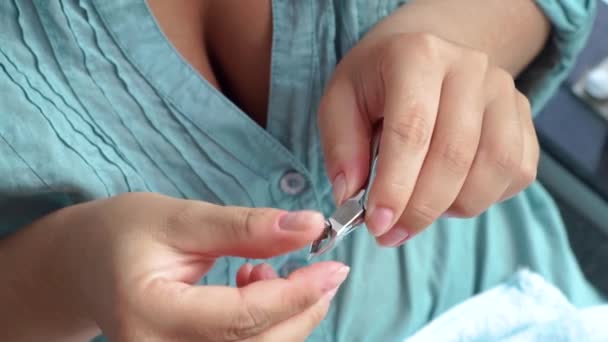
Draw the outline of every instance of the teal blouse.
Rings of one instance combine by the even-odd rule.
[[[335,66],[369,28],[406,1],[390,0],[272,1],[273,29],[271,75],[267,130],[260,127],[208,83],[178,54],[158,27],[144,0],[55,1],[37,0],[8,0],[0,2],[0,237],[7,236],[33,220],[65,206],[131,191],[149,191],[231,205],[319,210],[327,214],[334,208],[320,145],[316,117],[319,100]],[[315,331],[309,341],[399,341],[440,313],[471,296],[500,282],[522,265],[537,271],[562,289],[579,306],[602,300],[582,275],[571,251],[556,207],[540,185],[535,184],[514,199],[496,205],[474,220],[442,219],[403,247],[393,249],[379,248],[364,229],[356,232],[328,257],[351,265],[352,271],[324,322]],[[536,1],[553,23],[553,35],[543,54],[517,81],[537,112],[565,76],[589,32],[595,0],[540,0]],[[233,284],[236,271],[247,259],[222,258],[201,284]],[[307,263],[303,250],[269,260],[283,275]]]

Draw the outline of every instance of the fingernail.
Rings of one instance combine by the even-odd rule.
[[[448,211],[445,212],[439,217],[444,218],[452,218],[456,216],[453,212],[448,210]]]
[[[312,211],[297,211],[295,212],[289,212],[281,217],[278,224],[281,230],[290,231],[301,231],[311,228],[309,222],[314,221],[313,218],[314,215],[322,215]],[[320,217],[319,221],[323,220]]]
[[[385,233],[390,227],[392,223],[394,215],[393,211],[391,209],[383,208],[376,208],[372,209],[368,223],[368,226],[371,232],[377,237]]]
[[[330,292],[337,289],[344,281],[348,275],[350,268],[347,266],[341,266],[326,278],[325,283],[324,290],[329,293]]]
[[[390,230],[386,235],[381,237],[382,244],[389,247],[393,247],[397,246],[403,242],[410,237],[410,235],[405,228],[397,226]]]
[[[346,181],[344,173],[340,173],[335,177],[333,183],[332,181],[333,191],[333,196],[335,201],[337,205],[341,204],[345,195],[346,189]]]
[[[269,265],[265,263],[262,263],[260,267],[260,273],[262,277],[262,279],[267,280],[278,278],[278,276],[273,268]]]
[[[337,287],[332,290],[329,291],[323,295],[322,300],[326,302],[327,303],[331,302],[331,301],[335,296],[336,295],[339,288],[340,287]]]

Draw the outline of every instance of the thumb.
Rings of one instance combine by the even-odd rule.
[[[225,256],[235,256],[251,258],[268,258],[302,248],[320,236],[324,227],[324,217],[319,212],[307,211],[288,212],[283,210],[268,208],[253,208],[229,206],[221,206],[203,202],[187,201],[186,208],[175,214],[176,220],[170,220],[171,231],[176,233],[172,240],[176,247],[184,252],[201,253],[214,257]]]
[[[347,78],[338,78],[333,80],[327,89],[320,105],[318,119],[327,172],[333,187],[333,193],[336,203],[340,204],[355,193],[363,186],[369,170],[369,166],[372,126],[369,116],[366,111],[367,105],[363,105],[367,100],[354,89],[354,82]]]

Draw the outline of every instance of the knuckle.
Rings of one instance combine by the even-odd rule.
[[[171,241],[178,232],[183,231],[184,228],[197,224],[197,218],[200,214],[201,206],[195,202],[187,201],[181,203],[168,211],[158,226],[154,225],[158,228],[154,230],[154,234],[158,235],[158,237],[165,241]]]
[[[467,172],[474,158],[474,152],[471,148],[471,144],[461,143],[457,143],[451,142],[443,145],[440,149],[440,157],[445,165],[447,169],[456,174],[462,174]]]
[[[531,184],[536,180],[537,176],[537,165],[536,163],[532,163],[529,165],[525,165],[521,170],[521,175],[520,177],[524,186],[527,186]]]
[[[380,74],[385,75],[392,75],[398,73],[399,61],[400,57],[402,58],[407,53],[404,49],[402,44],[400,44],[401,40],[399,36],[396,38],[387,40],[384,44],[380,45],[378,52],[377,51],[378,57]]]
[[[257,335],[263,331],[268,324],[268,316],[266,312],[258,308],[247,305],[244,305],[233,317],[231,323],[228,328],[223,330],[222,341],[237,341],[245,339],[249,337]]]
[[[521,93],[522,92],[517,91],[517,96],[516,94],[518,105],[519,110],[525,112],[521,114],[526,114],[531,117],[531,103],[528,98],[528,97]]]
[[[303,290],[296,291],[297,295],[293,295],[294,292],[288,291],[284,291],[281,297],[285,307],[291,308],[291,311],[297,313],[301,312],[305,310],[315,303],[318,299],[318,295],[307,289],[301,289]]]
[[[438,58],[441,47],[441,40],[436,36],[432,34],[425,32],[412,33],[408,39],[408,43],[415,47],[416,51],[424,57],[432,60],[436,60]],[[406,45],[402,43],[401,45]]]
[[[476,50],[471,50],[467,50],[467,52],[465,58],[465,59],[471,63],[476,67],[482,70],[487,70],[487,69],[489,65],[489,58],[488,54],[482,51]]]
[[[256,210],[247,208],[240,208],[234,211],[233,215],[231,217],[230,223],[228,227],[226,227],[228,230],[228,234],[236,239],[246,239],[254,237],[254,224],[256,215],[258,215]]]
[[[473,202],[473,201],[458,200],[453,206],[453,211],[459,214],[459,216],[470,218],[478,216],[484,212],[485,207]]]
[[[403,145],[417,149],[421,149],[425,147],[430,139],[431,133],[431,127],[424,115],[426,112],[422,105],[415,105],[410,108],[407,119],[399,120],[390,124],[386,128],[388,133],[394,137],[396,141]]]
[[[188,226],[194,224],[196,220],[195,218],[197,213],[200,211],[200,206],[199,206],[193,202],[188,201],[182,204],[178,205],[175,209],[168,213],[166,220],[166,225],[168,229],[176,229],[177,227]]]
[[[218,325],[214,326],[203,324],[196,324],[199,322],[192,322],[190,319],[187,323],[183,323],[178,326],[173,328],[171,334],[174,340],[194,339],[206,341],[220,341],[225,342],[232,341],[236,341],[233,337],[226,333],[227,329],[224,325]]]
[[[498,94],[511,93],[511,95],[515,88],[515,83],[513,77],[505,70],[501,68],[493,68],[492,72],[495,85],[497,88]]]
[[[413,218],[412,223],[408,224],[412,229],[420,230],[430,225],[439,217],[440,213],[438,210],[434,209],[431,205],[421,203],[412,204],[410,210],[409,208],[411,217]]]
[[[481,147],[481,152],[484,160],[494,169],[503,174],[508,174],[512,173],[520,168],[520,161],[509,146],[513,146],[513,142],[511,140],[496,138],[489,146]]]
[[[392,203],[396,205],[402,202],[404,197],[409,195],[412,190],[412,185],[408,183],[407,179],[398,178],[396,179],[392,179],[384,183],[375,184],[376,188],[372,189],[370,196],[370,202],[378,203],[374,201],[382,199],[382,203]]]
[[[426,61],[433,60],[438,60],[440,56],[441,46],[441,40],[434,35],[423,32],[405,33],[394,34],[381,45],[380,52],[381,59],[383,66],[382,70],[389,73],[394,72],[396,67],[400,66],[405,56],[416,57]]]
[[[511,173],[515,170],[519,169],[519,161],[510,150],[506,149],[500,149],[493,154],[492,161],[496,169],[497,169],[501,172],[506,174]]]

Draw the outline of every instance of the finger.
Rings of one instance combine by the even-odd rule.
[[[520,114],[520,121],[522,126],[523,152],[521,166],[518,174],[501,197],[500,202],[512,197],[531,184],[536,179],[540,150],[539,145],[532,118],[530,104],[527,98],[519,92],[517,92],[517,107]]]
[[[378,243],[387,246],[396,246],[432,223],[449,208],[462,188],[475,156],[480,137],[485,99],[483,95],[483,87],[487,63],[487,58],[480,54],[471,56],[459,64],[457,70],[450,71],[444,80],[437,119],[430,147],[411,197],[403,213],[393,228],[378,238]]]
[[[398,63],[387,63],[394,68],[384,71],[385,91],[384,120],[375,179],[368,198],[368,214],[366,220],[367,226],[376,237],[387,232],[401,215],[411,195],[427,152],[435,123],[444,73],[440,62],[431,63],[420,56],[404,58]]]
[[[148,301],[145,305],[162,326],[169,326],[172,331],[180,331],[198,338],[213,340],[239,340],[258,335],[273,326],[305,311],[319,301],[324,294],[336,289],[345,280],[349,268],[338,262],[322,262],[295,271],[286,279],[278,279],[255,282],[239,289],[219,286],[188,286],[178,283],[157,282],[148,285],[147,290],[153,294],[145,296],[155,298],[151,305]]]
[[[338,204],[361,188],[369,171],[368,161],[369,157],[371,126],[367,111],[368,106],[359,102],[357,98],[368,99],[367,82],[361,82],[361,78],[358,73],[350,78],[340,78],[333,80],[327,89],[321,101],[318,118],[322,144],[327,172],[332,184],[334,199]],[[353,87],[360,85],[357,90]]]
[[[242,266],[238,270],[236,275],[236,279],[237,287],[241,287],[245,286],[249,283],[250,275],[254,267],[254,266],[248,263],[247,263]]]
[[[263,263],[255,266],[252,271],[248,280],[248,283],[252,283],[257,281],[270,280],[279,278],[278,274],[275,271],[271,266],[265,263]]]
[[[170,243],[181,251],[202,254],[212,257],[225,256],[236,256],[261,259],[271,257],[304,247],[320,235],[324,227],[324,218],[322,214],[310,211],[286,212],[281,210],[266,208],[248,208],[242,207],[220,206],[198,201],[180,201],[180,204],[173,209],[166,220],[163,236],[168,238]]]
[[[480,214],[491,205],[497,201],[511,183],[520,165],[523,152],[520,120],[515,103],[515,90],[511,76],[498,68],[488,74],[487,87],[493,96],[488,96],[490,102],[486,106],[482,127],[482,134],[475,160],[463,187],[456,200],[449,210],[449,215],[461,217],[472,217]]]
[[[331,300],[335,294],[334,291],[326,294],[316,303],[305,311],[280,323],[253,339],[255,341],[306,341],[312,332],[321,322],[327,314]]]

